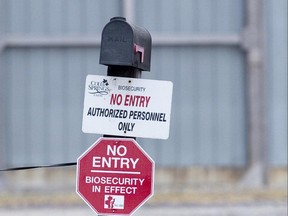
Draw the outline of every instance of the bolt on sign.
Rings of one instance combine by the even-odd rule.
[[[152,80],[94,75],[88,75],[86,79],[84,105],[83,112],[82,131],[85,133],[93,133],[114,135],[118,136],[139,137],[165,139],[169,138],[170,119],[173,83],[169,81]]]
[[[77,163],[77,185],[76,191],[80,196],[97,214],[104,215],[129,215],[133,213],[153,195],[155,162],[150,157],[139,145],[134,139],[126,138],[104,138],[102,137],[95,142],[91,147],[78,158]]]

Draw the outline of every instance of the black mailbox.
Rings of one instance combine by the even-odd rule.
[[[110,21],[104,28],[102,32],[101,46],[100,55],[100,64],[111,66],[130,66],[142,70],[146,71],[150,71],[151,51],[151,36],[149,32],[144,28],[128,23],[125,18],[119,17],[113,17]]]

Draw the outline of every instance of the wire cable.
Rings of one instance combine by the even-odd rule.
[[[67,163],[61,163],[49,165],[45,165],[29,166],[15,167],[0,169],[0,171],[12,171],[25,170],[32,169],[45,168],[62,167],[73,166],[77,165],[77,162],[71,162]]]

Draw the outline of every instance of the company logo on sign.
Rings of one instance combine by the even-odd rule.
[[[105,79],[104,78],[102,82],[92,81],[88,84],[88,93],[97,96],[107,95],[110,91],[109,84],[107,80]]]
[[[107,209],[124,209],[124,196],[118,195],[105,195],[104,202],[104,208]]]

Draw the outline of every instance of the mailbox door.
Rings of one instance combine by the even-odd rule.
[[[133,32],[131,28],[128,23],[121,21],[116,20],[110,23],[103,29],[102,36],[101,48],[100,61],[101,64],[110,65],[118,65],[133,66],[132,58],[134,54],[133,51]]]

